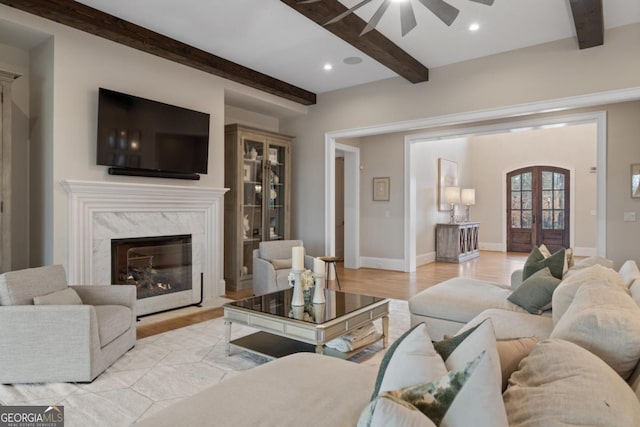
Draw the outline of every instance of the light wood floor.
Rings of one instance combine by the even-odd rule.
[[[343,268],[342,264],[338,263],[338,274],[342,291],[406,300],[424,289],[443,281],[455,277],[468,277],[505,284],[509,284],[512,271],[522,267],[528,254],[524,253],[507,253],[482,251],[480,257],[460,264],[434,262],[418,267],[416,273],[410,273],[364,268],[356,270]],[[142,338],[222,316],[223,310],[219,308],[205,309],[197,313],[178,317],[147,325],[142,325],[137,328],[138,338]],[[232,299],[239,299],[251,296],[251,290],[240,292],[228,292],[226,297]],[[334,280],[328,283],[329,288],[337,289],[337,284]]]

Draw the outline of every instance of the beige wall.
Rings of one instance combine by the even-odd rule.
[[[606,31],[604,46],[580,51],[573,38],[443,67],[431,70],[430,82],[413,85],[399,78],[382,81],[320,95],[317,104],[309,109],[309,113],[304,117],[281,122],[282,131],[297,136],[293,158],[294,164],[304,164],[305,168],[294,168],[293,205],[293,234],[303,239],[311,251],[324,252],[324,198],[312,196],[324,193],[324,162],[318,161],[324,157],[325,133],[410,120],[492,109],[628,88],[640,88],[640,43],[640,25],[636,24]],[[638,258],[637,252],[629,237],[640,240],[638,223],[621,224],[622,212],[626,209],[638,208],[638,204],[627,196],[628,167],[632,158],[639,158],[640,145],[629,138],[639,125],[640,120],[631,121],[627,112],[609,117],[609,133],[607,189],[608,193],[607,254],[618,261],[627,258]]]
[[[31,69],[30,83],[32,120],[32,132],[31,173],[31,266],[53,263],[68,263],[68,197],[59,182],[66,179],[148,183],[189,186],[224,187],[224,159],[225,89],[246,97],[253,97],[283,110],[300,110],[296,104],[185,66],[22,12],[0,4],[0,15],[12,25],[50,35],[50,41],[30,51]],[[209,172],[198,181],[112,176],[108,175],[106,167],[96,165],[97,97],[99,86],[211,114],[209,150]],[[262,115],[231,109],[231,115],[258,126],[277,130],[277,119]]]
[[[277,132],[279,131],[279,119],[271,116],[228,105],[225,105],[224,110],[224,124],[240,124],[261,129]]]
[[[503,133],[470,137],[469,144],[471,159],[472,180],[476,190],[476,206],[472,207],[472,219],[481,222],[480,240],[484,247],[503,250],[506,239],[505,217],[503,211],[505,196],[504,192],[506,173],[525,166],[542,165],[562,167],[571,171],[573,188],[571,195],[574,205],[572,212],[574,219],[574,246],[577,250],[577,255],[595,255],[596,247],[596,205],[597,175],[590,172],[590,168],[596,166],[597,129],[595,124],[585,124],[557,128]]]

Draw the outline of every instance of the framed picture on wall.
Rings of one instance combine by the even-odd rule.
[[[373,201],[390,201],[390,177],[373,177]]]
[[[640,164],[631,164],[631,198],[640,198]]]
[[[438,205],[440,211],[450,211],[450,205],[445,202],[445,191],[446,187],[457,186],[458,182],[458,167],[456,162],[440,158],[438,160]]]

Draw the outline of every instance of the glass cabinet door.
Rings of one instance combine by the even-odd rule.
[[[241,278],[252,274],[252,256],[253,250],[258,248],[258,244],[262,239],[263,196],[264,192],[263,183],[264,159],[264,151],[265,143],[244,138],[243,143],[244,152],[242,178],[243,176],[243,207],[242,214],[243,236],[243,245]]]
[[[285,147],[276,145],[269,145],[267,151],[266,169],[268,176],[265,177],[265,183],[268,188],[266,208],[268,213],[265,218],[267,223],[266,226],[265,240],[281,240],[285,238],[285,234],[286,218],[285,214],[286,186],[288,179],[286,175],[286,164]]]

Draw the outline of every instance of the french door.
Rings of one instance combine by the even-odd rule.
[[[507,174],[507,250],[517,252],[529,252],[534,246],[544,244],[552,252],[564,247],[569,247],[570,238],[569,227],[570,174],[568,170],[549,166],[535,166],[512,171]]]

